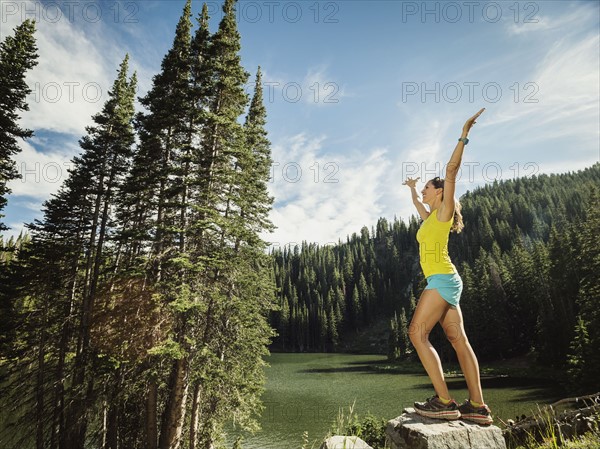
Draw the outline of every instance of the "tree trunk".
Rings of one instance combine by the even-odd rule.
[[[118,415],[119,411],[118,408],[118,404],[114,403],[109,405],[108,409],[107,424],[107,434],[106,449],[118,449]]]
[[[46,341],[47,315],[47,308],[44,304],[42,320],[39,333],[38,363],[37,372],[36,397],[36,449],[44,449],[44,378],[45,367],[44,358],[45,354],[44,353]]]
[[[187,358],[184,357],[175,361],[173,365],[167,403],[163,416],[160,438],[159,439],[159,449],[177,449],[179,448],[185,415],[186,402],[189,384],[188,379],[189,370]]]
[[[115,376],[113,385],[108,384],[108,406],[107,421],[106,425],[107,429],[106,434],[106,444],[105,449],[118,449],[118,418],[120,411],[120,403],[118,400],[118,394],[121,387],[122,380],[121,369],[117,369]]]
[[[85,261],[85,275],[83,287],[83,297],[80,315],[79,331],[72,387],[75,391],[84,389],[89,353],[89,344],[90,334],[89,329],[93,306],[93,298],[90,294],[90,285],[92,281],[92,275],[97,229],[104,186],[103,182],[104,174],[104,167],[102,167],[99,180],[98,191],[96,195],[89,239],[89,246]],[[78,397],[74,398],[69,416],[69,424],[67,430],[69,432],[68,449],[83,449],[86,425],[86,419],[85,415],[87,388],[85,393],[77,393]]]
[[[78,392],[78,386],[83,389],[87,351],[83,352],[84,344],[83,346],[84,325],[82,321],[79,323],[79,333],[77,341],[77,347],[75,360],[73,368],[73,381],[69,391],[74,392],[68,399],[68,405],[65,403],[65,413],[64,426],[59,443],[60,449],[83,449],[85,433],[85,392]],[[76,276],[79,269],[79,260],[74,260],[72,288],[71,293],[71,301],[74,306],[77,290]],[[84,220],[82,216],[79,222],[80,233],[77,238],[78,243],[83,240],[84,226]],[[79,315],[81,320],[83,320],[85,315],[84,310],[85,304],[82,304],[82,311]],[[85,303],[85,291],[86,285],[84,282],[83,286]]]
[[[211,154],[211,158],[209,166],[208,174],[207,179],[208,182],[207,187],[207,195],[209,194],[211,187],[212,189],[213,172],[216,158],[218,153],[217,144],[217,135],[219,128],[218,122],[216,123],[212,131]],[[214,113],[217,114],[219,113],[221,104],[221,97],[220,93],[219,93],[217,102]],[[208,203],[208,195],[207,197],[206,205]]]
[[[147,449],[157,449],[158,439],[157,431],[158,427],[157,419],[158,387],[156,380],[153,376],[148,383],[148,394],[146,402],[146,445]]]
[[[115,167],[117,157],[115,153],[111,161],[111,169],[108,180],[106,184],[106,188],[104,201],[104,205],[100,219],[100,229],[98,235],[98,240],[95,253],[92,276],[90,284],[89,296],[90,302],[90,309],[93,309],[100,271],[100,267],[102,264],[102,257],[104,241],[106,236],[106,230],[108,218],[108,212],[111,198],[114,179],[116,175],[116,171]]]
[[[96,238],[104,187],[104,174],[106,162],[104,163],[99,176],[99,183],[94,206],[93,217],[91,227],[91,233],[89,239],[89,246],[88,253],[86,257],[86,263],[83,300],[81,314],[80,334],[78,346],[78,356],[80,356],[79,364],[80,372],[74,376],[76,385],[83,381],[89,343],[89,327],[93,304],[92,288],[93,282],[93,266],[97,249],[96,246]]]
[[[192,401],[192,406],[190,424],[189,449],[196,449],[197,440],[200,421],[200,383],[196,382],[194,386]]]
[[[162,173],[166,172],[168,177],[169,171],[169,166],[171,158],[171,143],[172,129],[170,126],[167,133],[167,140],[165,148],[162,153],[163,159],[162,164],[163,162],[162,172],[160,178],[160,184],[158,198],[158,205],[156,223],[156,231],[154,243],[154,253],[157,257],[155,269],[155,278],[157,282],[160,282],[162,278],[162,272],[163,232],[165,224],[165,204],[166,178]]]
[[[78,262],[75,260],[72,267],[71,280],[69,299],[65,304],[63,316],[64,324],[61,334],[57,367],[55,395],[54,424],[52,427],[51,442],[51,449],[55,448],[58,442],[58,449],[66,449],[66,440],[67,434],[65,422],[65,387],[64,389],[65,376],[64,371],[66,354],[68,350],[67,346],[71,337],[71,318],[73,315],[73,311],[76,289],[76,275],[78,268]],[[58,429],[58,436],[56,436],[56,429]]]

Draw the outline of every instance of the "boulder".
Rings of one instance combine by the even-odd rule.
[[[482,426],[462,420],[449,421],[427,418],[417,414],[413,408],[406,408],[401,416],[388,421],[386,429],[386,441],[391,449],[506,449],[506,443],[501,431],[497,426]]]
[[[357,437],[353,436],[332,436],[323,442],[320,449],[374,449],[361,439]]]

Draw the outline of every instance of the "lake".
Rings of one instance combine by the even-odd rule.
[[[434,394],[428,378],[420,366],[411,363],[408,369],[391,366],[386,369],[387,361],[385,356],[377,355],[330,354],[295,354],[274,353],[266,359],[270,366],[266,370],[267,379],[266,390],[262,398],[266,408],[261,418],[262,430],[254,435],[243,433],[243,449],[301,449],[304,434],[307,430],[310,443],[318,439],[317,448],[337,417],[340,407],[347,414],[349,407],[355,402],[354,411],[362,418],[368,411],[379,417],[390,419],[400,415],[404,407],[411,406],[415,400],[423,400]],[[547,380],[501,376],[482,378],[485,401],[490,405],[493,415],[505,420],[537,410],[537,404],[547,404],[558,398],[561,390]],[[461,402],[469,396],[464,379],[460,376],[447,378],[449,389],[456,400]],[[230,432],[227,445],[231,447],[238,432]]]

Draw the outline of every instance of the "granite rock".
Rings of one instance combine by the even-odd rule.
[[[353,436],[333,436],[324,441],[320,449],[374,449],[361,439],[357,437]]]
[[[417,414],[412,408],[407,408],[401,416],[388,421],[386,429],[386,440],[391,449],[506,449],[506,444],[501,431],[496,425],[482,426],[462,420],[449,421],[427,418]]]

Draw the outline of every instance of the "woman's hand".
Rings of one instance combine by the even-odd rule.
[[[476,123],[476,119],[484,112],[485,108],[483,108],[479,111],[473,116],[467,120],[463,127],[463,132],[462,137],[466,137],[468,134],[472,126]]]
[[[429,216],[429,213],[419,198],[418,194],[416,190],[416,183],[420,178],[418,177],[414,179],[409,177],[403,183],[403,185],[406,185],[411,188],[411,194],[413,203],[417,209],[418,212],[421,218],[424,220]]]
[[[411,188],[416,188],[416,182],[421,178],[419,177],[418,177],[414,179],[409,177],[404,183],[403,181],[403,185],[406,185],[410,187]]]

